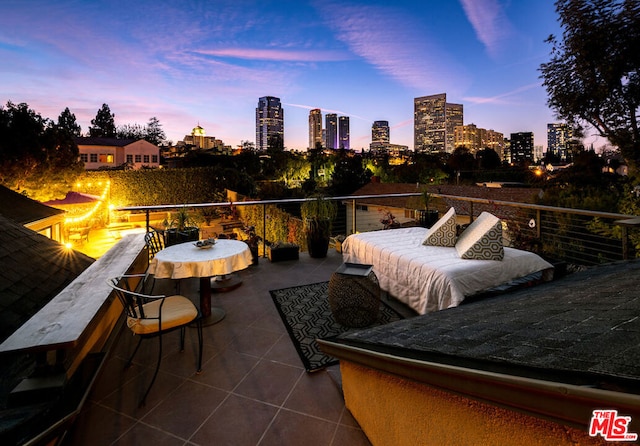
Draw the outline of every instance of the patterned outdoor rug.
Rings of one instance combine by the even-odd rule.
[[[332,337],[353,329],[339,324],[335,321],[329,308],[328,295],[328,282],[317,283],[275,290],[271,290],[270,293],[307,372],[313,372],[331,365],[338,363],[337,359],[322,352],[314,339]],[[374,325],[379,325],[402,319],[403,317],[382,301],[379,319]]]

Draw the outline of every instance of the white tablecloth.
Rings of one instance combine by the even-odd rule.
[[[150,263],[149,272],[159,278],[181,279],[195,277],[210,277],[228,274],[244,269],[251,265],[252,259],[251,253],[247,244],[241,241],[226,239],[220,239],[212,248],[204,249],[196,247],[192,241],[168,247],[157,253]]]

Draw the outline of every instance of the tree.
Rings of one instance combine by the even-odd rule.
[[[120,139],[127,139],[136,140],[145,139],[146,134],[144,129],[141,125],[137,124],[127,124],[118,127],[116,133],[116,137]]]
[[[147,124],[144,139],[153,144],[159,146],[166,140],[166,135],[159,120],[155,117],[152,117]]]
[[[75,114],[71,113],[68,107],[59,115],[57,124],[59,128],[67,131],[70,135],[79,137],[81,134],[81,126],[77,123]]]
[[[346,149],[339,149],[336,154],[335,165],[329,189],[329,192],[333,195],[347,195],[352,193],[369,182],[372,175],[372,172],[364,167],[362,156],[358,154],[351,155]]]
[[[91,122],[92,126],[88,129],[91,137],[95,137],[116,138],[115,114],[111,113],[109,106],[104,103],[98,111],[95,118]]]
[[[500,157],[496,151],[490,148],[484,148],[486,149],[479,150],[476,154],[476,159],[478,162],[480,168],[486,170],[490,170],[495,169],[501,166],[501,161]]]
[[[556,8],[563,31],[562,41],[552,35],[546,41],[552,45],[551,60],[540,67],[541,77],[548,94],[548,104],[560,118],[579,128],[585,123],[591,126],[602,136],[607,138],[612,144],[617,145],[632,171],[637,172],[640,165],[640,135],[637,118],[640,101],[640,3],[636,1],[620,0],[557,0]]]
[[[11,189],[25,193],[32,198],[43,201],[64,196],[83,169],[79,160],[78,148],[71,135],[67,130],[42,117],[23,103],[16,105],[8,101],[6,108],[0,107],[0,183]]]

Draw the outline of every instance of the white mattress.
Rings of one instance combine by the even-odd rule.
[[[343,261],[352,263],[371,264],[383,290],[421,314],[458,306],[468,296],[509,282],[536,272],[554,268],[535,253],[504,247],[504,260],[462,260],[454,247],[439,247],[422,245],[428,229],[417,227],[407,228],[376,231],[351,235],[342,243]]]

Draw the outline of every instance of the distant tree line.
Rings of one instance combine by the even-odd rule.
[[[81,136],[81,128],[74,115],[68,107],[63,110],[56,121],[42,117],[25,103],[15,104],[10,101],[4,106],[0,106],[0,184],[41,201],[63,197],[71,188],[79,174],[83,173],[83,165],[79,160],[78,146],[73,138]],[[159,121],[156,117],[151,118],[145,127],[137,125],[126,125],[116,128],[113,114],[107,104],[103,104],[92,121],[89,130],[89,136],[128,139],[145,139],[154,144],[159,145],[167,138]]]

